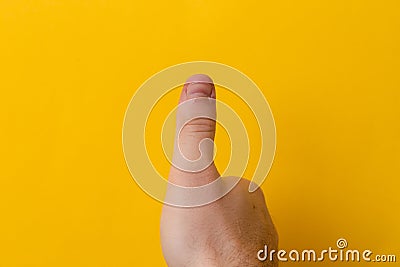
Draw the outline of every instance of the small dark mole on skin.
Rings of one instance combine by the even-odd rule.
[[[255,205],[253,203],[253,209],[255,209]]]

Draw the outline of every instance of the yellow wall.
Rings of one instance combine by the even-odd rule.
[[[170,65],[193,60],[209,60],[231,65],[248,75],[262,88],[274,114],[277,130],[277,151],[272,171],[263,186],[271,213],[279,231],[281,247],[287,249],[324,249],[335,244],[338,237],[345,237],[351,248],[370,249],[378,253],[397,253],[400,261],[400,217],[398,212],[400,179],[400,33],[400,1],[321,1],[176,1],[34,0],[0,0],[0,9],[0,266],[164,266],[159,241],[158,228],[161,205],[142,192],[130,176],[124,161],[121,142],[121,131],[124,112],[135,90],[151,75]],[[338,266],[342,264],[325,262],[319,266]],[[296,266],[309,266],[313,264],[303,263]]]

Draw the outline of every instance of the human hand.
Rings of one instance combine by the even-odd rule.
[[[271,249],[277,249],[278,236],[269,214],[261,188],[252,193],[248,193],[249,181],[241,178],[236,187],[223,197],[209,204],[203,206],[187,208],[164,205],[161,220],[161,242],[164,256],[167,263],[170,267],[195,266],[277,266],[277,262],[262,262],[257,259],[257,252],[266,245]],[[201,141],[209,139],[214,140],[216,124],[214,120],[203,118],[197,118],[188,122],[182,129],[175,142],[179,142],[180,152],[187,159],[194,160],[200,157],[211,163],[203,170],[195,172],[190,172],[183,170],[175,165],[171,166],[169,177],[170,182],[180,186],[191,187],[206,185],[218,179],[220,175],[213,161],[213,146],[204,146],[200,153]],[[216,98],[215,88],[211,79],[205,75],[198,74],[190,77],[183,88],[179,103],[201,97]],[[213,108],[207,112],[215,113],[215,107],[205,106],[194,100],[192,108],[198,109]],[[177,120],[184,116],[178,107]]]

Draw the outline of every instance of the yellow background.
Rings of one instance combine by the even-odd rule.
[[[134,92],[148,77],[170,65],[193,60],[209,60],[231,65],[251,77],[262,89],[272,108],[277,128],[277,151],[275,161],[264,188],[269,208],[280,235],[280,247],[284,249],[324,249],[334,245],[339,236],[346,238],[350,248],[369,249],[377,253],[395,253],[400,258],[399,174],[400,170],[400,15],[399,1],[340,0],[336,1],[186,1],[28,0],[0,0],[0,146],[1,150],[0,191],[0,266],[164,266],[158,234],[161,205],[142,192],[130,176],[124,161],[121,142],[121,130],[124,112]],[[340,266],[344,263],[324,262],[320,266]],[[296,266],[311,266],[309,262]]]

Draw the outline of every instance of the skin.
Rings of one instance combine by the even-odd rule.
[[[269,249],[277,249],[278,236],[269,214],[261,188],[252,193],[248,192],[249,180],[241,179],[237,186],[221,199],[204,206],[189,208],[182,208],[164,205],[161,218],[160,232],[163,253],[168,266],[173,267],[189,266],[193,267],[200,266],[278,266],[277,261],[268,261],[262,262],[257,259],[257,252],[267,244]],[[186,158],[194,160],[200,157],[199,145],[202,140],[208,138],[213,140],[215,135],[215,121],[203,118],[198,118],[191,121],[183,127],[178,140],[181,152]],[[217,179],[220,175],[213,161],[207,168],[199,172],[185,172],[171,165],[169,181],[180,186],[199,186],[207,184]],[[180,104],[185,101],[199,97],[207,97],[216,98],[216,91],[211,79],[207,75],[198,74],[190,77],[184,86],[179,100]],[[207,150],[207,154],[201,156],[212,158],[212,150]],[[177,121],[181,115],[178,108]]]

